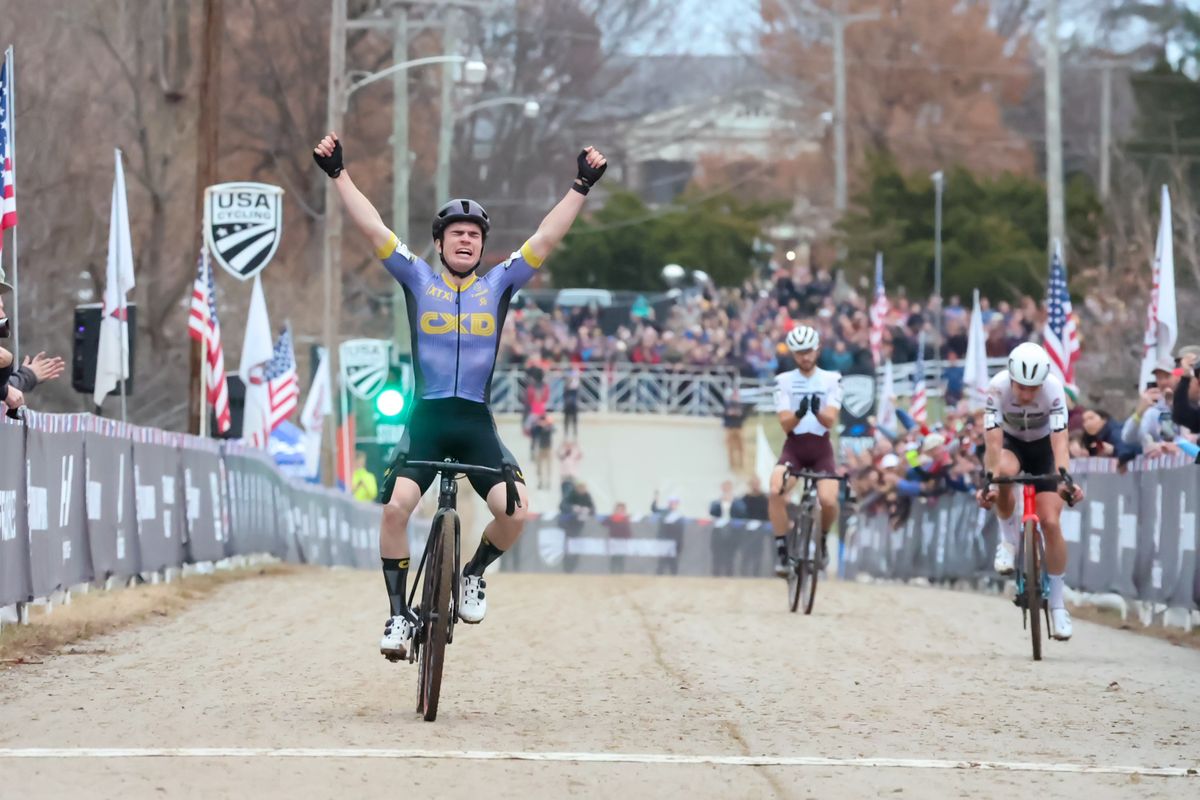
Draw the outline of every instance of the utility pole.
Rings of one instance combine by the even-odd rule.
[[[453,105],[453,91],[455,83],[454,71],[459,65],[447,62],[443,67],[441,87],[441,100],[438,154],[435,187],[435,203],[439,207],[450,199],[450,162],[453,139],[455,116]],[[457,47],[457,34],[452,13],[448,12],[445,22],[443,41],[443,53],[449,54],[454,53]]]
[[[942,289],[942,204],[944,181],[944,173],[940,170],[931,175],[935,186],[935,259],[934,294],[939,299],[939,319],[944,318],[941,311]],[[938,329],[940,334],[942,325],[939,320]]]
[[[1111,125],[1112,103],[1112,63],[1104,63],[1101,68],[1100,150],[1099,187],[1099,194],[1102,205],[1107,202],[1110,190],[1111,170]]]
[[[198,254],[203,244],[203,229],[205,189],[217,182],[217,174],[220,96],[220,56],[223,33],[223,0],[204,0],[203,8],[204,22],[201,64],[196,154],[195,214],[196,224],[192,253]],[[188,431],[193,434],[200,434],[202,416],[207,413],[207,402],[202,381],[202,343],[191,339],[190,362]]]
[[[1046,32],[1045,87],[1045,111],[1048,219],[1048,253],[1056,240],[1066,243],[1065,228],[1061,117],[1061,88],[1059,58],[1059,0],[1047,0]]]
[[[844,212],[848,205],[848,165],[846,119],[847,114],[846,83],[845,34],[846,27],[857,22],[872,21],[879,19],[879,13],[846,14],[845,9],[845,0],[837,0],[834,14],[824,10],[823,15],[833,28],[833,38],[835,93],[834,124],[835,154],[835,208],[839,213]]]
[[[341,282],[341,239],[342,221],[340,200],[333,180],[325,180],[324,215],[323,279],[324,299],[324,342],[332,381],[340,380],[339,338],[342,297]],[[330,47],[326,131],[340,131],[345,111],[346,47],[347,0],[331,0]],[[325,449],[326,485],[336,485],[336,426],[327,424],[323,428],[322,441]]]
[[[393,230],[402,242],[410,243],[408,227],[409,219],[409,192],[410,174],[409,170],[408,85],[408,71],[398,69],[393,76],[393,129],[392,134],[393,156]],[[400,354],[411,353],[411,346],[405,298],[402,287],[398,283],[393,286],[392,305],[394,327],[393,339]],[[408,24],[407,7],[398,4],[393,11],[393,64],[400,64],[408,61]]]

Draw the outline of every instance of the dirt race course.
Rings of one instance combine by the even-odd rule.
[[[449,649],[439,721],[425,724],[415,713],[415,667],[389,664],[374,649],[385,617],[382,578],[376,573],[316,570],[234,583],[179,615],[79,644],[73,652],[0,673],[0,798],[115,797],[127,798],[488,797],[1001,797],[1020,793],[1041,798],[1198,797],[1200,778],[1144,775],[1149,768],[1200,768],[1200,652],[1079,621],[1070,644],[1050,643],[1044,663],[1033,664],[1016,608],[997,597],[906,587],[823,583],[812,618],[787,614],[781,581],[492,575],[488,620],[476,628],[459,627]],[[741,755],[776,763],[801,756],[835,759],[835,763],[736,764]],[[459,751],[525,753],[544,760],[466,758]],[[430,758],[366,757],[365,750],[429,751]],[[152,756],[164,748],[233,748],[221,756],[191,752]],[[996,769],[944,768],[946,760],[999,762]],[[1137,774],[1085,773],[1083,767],[1140,767]],[[669,763],[671,755],[713,757],[717,763]],[[645,754],[644,762],[580,759]],[[38,758],[32,748],[62,748],[64,752]],[[883,766],[856,759],[896,759],[901,766]],[[91,748],[141,748],[125,755]],[[278,748],[308,748],[287,758]]]

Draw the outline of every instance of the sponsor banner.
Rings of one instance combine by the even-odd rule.
[[[148,572],[159,571],[168,567],[176,567],[184,563],[184,528],[179,451],[175,444],[175,437],[164,438],[158,430],[140,428],[133,431],[133,451],[135,502],[141,569]]]
[[[229,544],[229,528],[224,489],[225,485],[224,467],[220,457],[219,443],[190,436],[181,438],[180,457],[184,526],[189,562],[211,562],[221,560],[232,554]]]
[[[0,606],[29,600],[32,596],[29,550],[29,530],[27,512],[26,487],[25,429],[23,425],[0,414]]]
[[[125,426],[115,421],[93,418],[84,439],[86,489],[85,493],[89,546],[95,578],[101,580],[110,577],[128,577],[140,572],[140,556],[136,514],[133,460],[133,445]]]
[[[27,518],[29,529],[29,555],[32,596],[44,597],[55,591],[93,580],[91,551],[89,547],[87,511],[85,506],[86,488],[83,432],[87,415],[51,415],[32,412],[28,417],[26,438]]]

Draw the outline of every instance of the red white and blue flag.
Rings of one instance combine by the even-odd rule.
[[[883,336],[887,314],[891,311],[886,294],[883,275],[883,261],[882,254],[877,251],[875,270],[875,297],[869,311],[871,324],[869,334],[869,341],[873,362],[877,366],[881,364]]]
[[[1043,343],[1051,361],[1052,371],[1066,387],[1074,387],[1076,363],[1080,356],[1080,344],[1068,288],[1066,273],[1061,254],[1061,245],[1056,241],[1050,269],[1046,304],[1047,316],[1043,334]]]
[[[298,406],[299,389],[292,335],[289,326],[285,326],[274,346],[272,359],[266,365],[263,376],[267,379],[270,408],[270,427],[273,432]]]
[[[3,232],[9,228],[17,226],[17,216],[15,194],[15,186],[12,163],[12,133],[10,74],[11,47],[6,56],[4,64],[0,66],[0,251],[3,245]]]
[[[192,339],[206,343],[206,356],[201,371],[208,403],[213,407],[217,422],[217,431],[223,434],[231,428],[231,416],[220,329],[216,305],[213,273],[206,249],[202,247],[199,261],[197,278],[194,283],[191,307],[188,325],[189,335]]]
[[[914,383],[909,412],[911,417],[919,424],[923,426],[927,423],[927,393],[925,373],[926,369],[924,356],[925,346],[925,335],[923,331],[919,336],[917,360],[915,364],[913,378]]]

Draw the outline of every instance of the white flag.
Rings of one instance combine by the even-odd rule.
[[[332,413],[331,386],[328,363],[325,351],[322,347],[318,352],[318,362],[311,387],[301,414],[301,423],[305,430],[305,474],[310,479],[319,475],[321,439],[325,418]]]
[[[983,409],[986,403],[986,398],[989,381],[986,350],[986,336],[984,331],[980,303],[979,291],[975,289],[974,300],[968,335],[968,341],[964,372],[964,386],[969,409],[973,411]]]
[[[115,175],[111,199],[110,229],[102,319],[99,341],[93,400],[96,406],[101,406],[105,397],[124,379],[129,377],[128,352],[127,293],[134,288],[135,280],[126,194],[121,150],[115,150]]]
[[[1147,318],[1147,324],[1144,341],[1145,349],[1139,386],[1143,386],[1154,380],[1153,374],[1155,363],[1162,358],[1171,359],[1178,333],[1173,250],[1173,237],[1170,196],[1167,186],[1163,184],[1161,192],[1161,215],[1156,245],[1152,287]]]
[[[896,395],[895,390],[893,365],[890,359],[884,364],[883,376],[879,383],[879,395],[877,403],[876,427],[895,431],[897,424],[895,400]]]
[[[776,464],[776,457],[768,441],[761,423],[758,423],[756,434],[756,454],[755,473],[765,487],[770,486],[771,474]]]
[[[264,366],[273,358],[273,340],[260,276],[256,275],[246,324],[239,373],[246,387],[243,414],[242,439],[253,446],[266,447],[271,429],[270,398]]]

